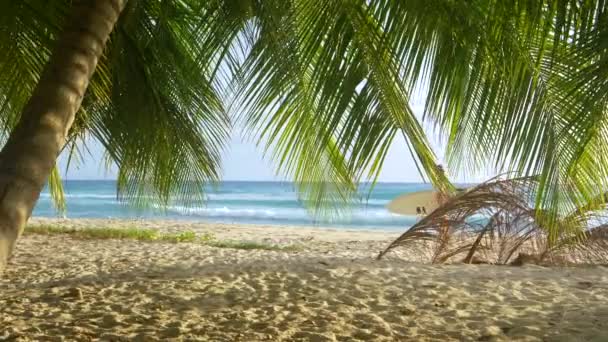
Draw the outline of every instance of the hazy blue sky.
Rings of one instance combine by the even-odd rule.
[[[232,139],[228,149],[225,153],[223,160],[223,180],[253,180],[257,181],[278,180],[285,178],[275,175],[275,170],[270,161],[263,158],[262,150],[257,148],[254,143],[243,140],[236,134]],[[421,182],[421,178],[402,138],[398,137],[389,151],[378,181],[385,182]],[[77,167],[72,165],[66,176],[65,172],[66,158],[65,154],[60,157],[60,166],[63,170],[62,175],[67,179],[114,179],[116,174],[114,169],[107,171],[102,160],[102,148],[98,145],[92,143],[89,147],[93,154]],[[437,136],[427,129],[428,134],[432,137],[431,142],[441,162],[443,157],[443,149]],[[460,176],[453,180],[464,182],[473,182],[482,181],[486,176],[482,175],[472,176],[465,177]],[[414,103],[413,108],[416,113],[421,113],[424,107],[419,103]]]

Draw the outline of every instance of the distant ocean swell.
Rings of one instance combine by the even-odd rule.
[[[240,193],[236,194],[207,194],[206,196],[209,202],[232,202],[236,203],[245,202],[290,202],[292,201],[296,203],[294,196],[285,195],[281,196],[266,194]],[[96,200],[103,199],[114,201],[116,200],[116,194],[110,194],[81,193],[77,194],[66,194],[65,197],[68,198]],[[387,199],[370,199],[372,200],[362,199],[362,203],[368,206],[375,206],[384,207],[391,201]],[[41,198],[47,199],[51,198],[50,194],[45,192],[41,194]]]
[[[76,218],[156,218],[194,220],[211,222],[289,225],[309,225],[353,228],[403,230],[415,222],[415,217],[393,215],[384,208],[394,197],[404,193],[429,189],[429,185],[421,184],[391,183],[378,183],[370,194],[364,190],[365,197],[358,206],[350,208],[347,215],[335,216],[321,220],[314,220],[298,201],[292,185],[286,182],[225,182],[214,192],[208,194],[206,202],[196,207],[187,207],[173,205],[163,209],[153,204],[152,208],[144,210],[133,208],[118,202],[115,195],[116,184],[112,181],[66,181],[67,217]],[[41,195],[39,202],[34,211],[34,216],[54,217],[58,215],[52,205],[50,194],[45,190]]]

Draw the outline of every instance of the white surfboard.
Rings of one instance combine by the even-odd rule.
[[[428,214],[438,208],[441,204],[437,201],[443,196],[437,190],[427,190],[425,191],[414,192],[401,195],[392,200],[387,206],[388,211],[394,214],[405,215],[418,215],[417,208],[425,208],[426,214],[423,211],[422,215]],[[470,189],[468,188],[457,188],[455,193],[461,193]]]
[[[429,190],[427,191],[422,191],[404,194],[393,199],[387,206],[388,211],[395,214],[404,215],[411,215],[413,216],[418,214],[417,209],[424,207],[427,214],[436,209],[439,205],[438,200],[439,192],[434,190]]]

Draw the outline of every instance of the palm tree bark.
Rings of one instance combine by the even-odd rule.
[[[127,0],[83,0],[75,3],[72,13],[31,97],[23,110],[20,120],[4,147],[0,152],[0,273],[4,269],[17,241],[27,222],[60,152],[65,144],[68,132],[79,109],[90,79],[96,67],[99,58]]]

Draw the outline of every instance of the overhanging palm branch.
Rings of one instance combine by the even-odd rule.
[[[152,195],[166,204],[171,196],[190,203],[202,201],[203,187],[220,178],[220,154],[228,137],[229,121],[219,94],[221,89],[215,84],[214,68],[217,64],[222,43],[208,41],[208,45],[201,44],[198,21],[202,19],[198,9],[185,2],[130,1],[122,16],[94,75],[83,103],[70,132],[70,141],[67,145],[71,153],[79,153],[78,147],[85,141],[95,139],[103,145],[111,162],[118,166],[118,191],[121,197],[136,201],[143,200]],[[0,56],[0,67],[12,71],[4,74],[0,87],[5,100],[2,114],[3,132],[10,132],[18,118],[20,111],[35,85],[54,41],[61,28],[70,4],[62,1],[46,2],[32,0],[9,4],[0,17],[4,34],[0,40],[4,50],[13,53]],[[53,172],[49,188],[54,193],[60,194],[58,172]],[[61,203],[61,195],[54,195],[54,199]]]
[[[274,150],[272,156],[281,170],[294,177],[302,194],[313,208],[324,208],[333,203],[343,203],[351,197],[356,189],[355,184],[362,179],[376,179],[389,146],[400,131],[404,134],[416,157],[434,183],[440,186],[449,186],[448,182],[435,168],[435,158],[418,121],[409,107],[409,94],[399,80],[398,62],[388,46],[383,43],[384,29],[364,3],[354,2],[314,1],[284,2],[265,1],[253,4],[252,9],[257,28],[248,40],[254,42],[241,68],[239,95],[235,101],[241,105],[241,117],[251,130],[265,140],[266,148]]]
[[[374,0],[207,1],[183,0],[154,1],[130,0],[115,30],[70,133],[74,142],[92,138],[100,141],[119,170],[119,195],[138,200],[153,194],[165,203],[175,196],[188,203],[202,198],[203,185],[220,178],[220,154],[229,133],[228,105],[266,148],[280,170],[294,178],[304,202],[312,208],[336,207],[353,199],[358,181],[377,178],[387,151],[395,137],[404,136],[419,166],[437,187],[451,188],[435,167],[436,161],[418,120],[409,106],[410,94],[421,89],[426,95],[425,118],[435,123],[448,138],[450,169],[467,172],[493,165],[498,169],[512,169],[522,175],[537,177],[536,208],[544,212],[549,225],[557,223],[559,213],[591,201],[606,184],[606,101],[606,3],[602,1],[518,1]],[[64,23],[69,1],[25,0],[3,4],[0,19],[0,47],[6,52],[0,56],[1,131],[10,132]],[[572,190],[564,194],[564,183]]]

